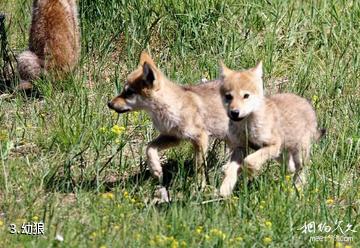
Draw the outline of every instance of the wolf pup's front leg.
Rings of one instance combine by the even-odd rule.
[[[226,197],[230,196],[236,184],[238,176],[240,169],[240,165],[242,162],[245,156],[245,149],[239,147],[235,149],[234,149],[230,159],[223,167],[224,174],[224,178],[220,188],[220,196],[225,197]]]
[[[169,202],[170,200],[168,193],[166,189],[163,184],[163,172],[158,152],[162,150],[167,149],[171,147],[176,146],[180,143],[180,141],[177,137],[163,135],[159,135],[159,136],[148,144],[146,151],[147,156],[148,166],[151,172],[159,181],[160,186],[157,193],[159,198],[160,198],[159,202]]]
[[[244,164],[251,174],[253,176],[260,170],[262,166],[266,161],[270,159],[277,158],[279,155],[281,151],[281,140],[279,137],[273,144],[266,146],[247,156],[244,160]]]

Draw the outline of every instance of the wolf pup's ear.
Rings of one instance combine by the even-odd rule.
[[[140,56],[140,65],[144,65],[146,63],[154,67],[155,68],[156,66],[151,56],[145,51],[143,51]]]
[[[223,80],[226,76],[227,78],[232,72],[232,70],[227,67],[223,62],[222,59],[220,62],[219,60],[220,72],[220,76]]]
[[[255,67],[250,70],[259,78],[262,78],[263,74],[263,65],[261,60]]]
[[[260,61],[256,66],[250,69],[251,72],[254,77],[254,81],[252,81],[256,84],[259,91],[262,95],[264,94],[263,79],[262,80],[263,74],[263,70],[262,61]]]
[[[145,62],[143,65],[143,76],[142,74],[143,80],[144,82],[147,87],[152,88],[154,85],[155,75],[153,70],[149,64]]]

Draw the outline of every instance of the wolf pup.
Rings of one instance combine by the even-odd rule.
[[[294,174],[293,180],[295,185],[299,186],[305,182],[302,168],[304,163],[309,159],[311,144],[312,140],[317,140],[324,134],[325,130],[319,130],[317,127],[316,115],[310,103],[305,99],[293,94],[278,94],[271,96],[264,96],[262,74],[263,74],[261,61],[256,67],[240,72],[231,70],[221,63],[221,78],[223,82],[220,91],[227,114],[230,118],[229,131],[229,137],[233,152],[231,159],[224,167],[225,177],[220,188],[220,195],[225,196],[229,196],[232,192],[237,180],[237,176],[241,162],[249,172],[253,175],[260,170],[262,165],[269,159],[279,159],[282,152],[287,151],[288,170]],[[253,154],[247,155],[247,147],[257,150]]]
[[[120,113],[138,110],[144,110],[149,114],[156,129],[160,132],[159,136],[148,144],[146,151],[149,167],[153,175],[163,184],[163,171],[160,162],[158,152],[165,149],[176,146],[183,140],[191,141],[195,149],[196,155],[195,164],[196,170],[201,176],[200,180],[202,188],[206,185],[205,156],[208,146],[209,135],[222,140],[226,138],[228,126],[228,119],[219,94],[221,81],[217,80],[191,86],[181,86],[172,82],[157,68],[152,59],[145,51],[141,53],[139,67],[129,75],[121,93],[108,103],[108,107]]]
[[[32,88],[32,81],[38,78],[42,72],[55,71],[59,76],[72,70],[76,64],[78,60],[80,52],[80,36],[77,13],[77,9],[75,0],[34,0],[32,12],[32,21],[30,30],[29,45],[29,49],[18,55],[18,69],[20,76],[20,82],[18,89],[28,90]]]

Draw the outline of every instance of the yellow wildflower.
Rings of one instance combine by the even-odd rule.
[[[33,216],[32,219],[34,221],[38,221],[39,219],[39,217],[37,216]]]
[[[115,230],[119,230],[120,228],[120,226],[119,225],[115,225],[114,228]]]
[[[272,242],[272,238],[270,237],[267,237],[263,238],[263,243],[266,244],[270,244]]]
[[[172,240],[171,244],[171,248],[178,248],[179,246],[179,242],[175,239],[173,240]]]
[[[92,239],[96,238],[97,234],[95,231],[90,234],[90,238],[92,238]]]
[[[0,226],[1,228],[4,224],[4,223],[1,219],[0,221]]]
[[[312,97],[312,101],[313,105],[316,105],[319,99],[320,98],[316,95],[313,95]]]
[[[157,242],[163,239],[162,238],[160,235],[156,235],[154,240]]]
[[[201,234],[203,231],[203,226],[198,226],[195,230],[195,231],[197,234]]]
[[[265,224],[266,227],[270,229],[271,229],[272,225],[272,222],[268,221],[266,221]]]
[[[215,228],[210,230],[210,234],[211,234],[218,237],[222,239],[225,239],[226,238],[226,234],[221,231],[221,230]]]
[[[156,242],[154,240],[150,240],[149,243],[149,245],[153,247],[156,246]]]
[[[290,175],[286,175],[285,177],[286,181],[290,182],[291,180],[291,176]]]
[[[100,248],[108,248],[104,245],[101,245]]]
[[[156,235],[154,241],[155,239],[156,244],[160,246],[164,245],[167,240],[167,238],[162,235]]]
[[[343,248],[352,248],[352,246],[350,245],[345,245],[345,247]]]
[[[165,237],[166,240],[171,242],[172,241],[176,239],[172,236],[168,236],[170,237]]]
[[[340,242],[336,242],[335,245],[336,248],[342,248],[343,246],[344,245]]]
[[[0,130],[0,141],[6,141],[8,138],[8,132],[5,130]]]
[[[243,238],[240,236],[236,237],[235,240],[239,242],[243,241]]]
[[[294,192],[294,189],[291,187],[290,186],[287,190],[287,192],[292,193]],[[301,188],[298,188],[299,191],[301,191]]]
[[[104,199],[108,199],[113,200],[115,197],[113,193],[109,192],[105,193],[104,193],[100,196]]]
[[[141,236],[139,233],[136,233],[134,236],[135,240],[140,240]]]
[[[327,204],[332,205],[334,202],[335,201],[331,198],[327,199],[326,202]]]
[[[111,129],[111,130],[114,134],[118,135],[122,134],[125,130],[125,127],[121,126],[121,127],[117,125],[114,125]]]

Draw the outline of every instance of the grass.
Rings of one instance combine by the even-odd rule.
[[[28,99],[18,95],[0,98],[0,247],[282,247],[360,247],[359,215],[360,211],[360,101],[359,81],[360,71],[360,5],[358,1],[234,1],[187,1],[157,0],[151,1],[83,0],[79,3],[82,37],[82,58],[79,66],[72,76],[58,83],[48,78],[36,82],[43,95],[43,100]],[[320,125],[328,129],[327,137],[314,146],[307,186],[300,192],[296,192],[285,173],[285,167],[270,163],[251,186],[241,180],[231,200],[213,201],[213,190],[221,184],[221,166],[226,160],[223,145],[215,146],[212,153],[211,188],[205,192],[194,191],[194,181],[187,169],[193,153],[188,145],[166,152],[166,159],[176,165],[171,172],[173,179],[170,187],[173,203],[167,206],[156,206],[151,202],[156,183],[146,172],[144,150],[148,142],[157,135],[146,113],[140,112],[117,116],[107,108],[106,102],[120,90],[127,74],[137,67],[139,54],[144,49],[148,49],[161,69],[173,80],[180,83],[197,83],[202,78],[212,79],[218,77],[218,60],[222,59],[233,69],[248,68],[260,60],[264,62],[266,91],[270,93],[281,92],[293,92],[312,100],[317,112]],[[31,7],[30,0],[0,2],[0,9],[7,14],[7,29],[10,49],[17,53],[26,49]],[[22,224],[42,220],[45,224],[45,236],[10,234],[9,225],[14,222],[20,230]],[[339,235],[353,240],[338,242],[330,238],[314,242],[312,236]],[[301,227],[313,221],[316,225],[315,233],[302,233]],[[348,223],[355,232],[340,233],[338,220],[344,232]],[[322,223],[332,229],[328,234],[321,227]],[[63,237],[63,241],[55,240],[57,234]]]

